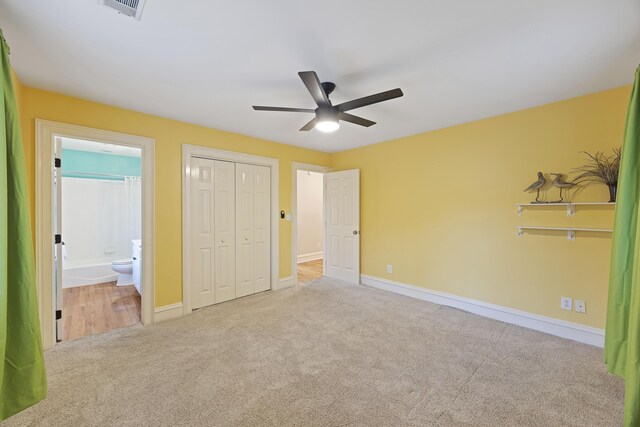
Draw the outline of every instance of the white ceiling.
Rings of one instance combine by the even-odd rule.
[[[11,48],[11,62],[25,84],[129,109],[308,148],[334,152],[427,131],[628,84],[640,59],[640,2],[636,0],[475,0],[325,1],[313,4],[297,0],[189,1],[147,0],[140,23],[97,4],[96,0],[3,0],[0,4],[0,25]],[[322,81],[333,81],[338,86],[330,98],[336,103],[398,87],[403,89],[405,97],[351,111],[379,123],[368,129],[345,122],[335,134],[297,131],[312,117],[303,113],[253,112],[251,105],[265,105],[312,108],[314,103],[296,73],[303,70],[315,70]]]
[[[141,157],[141,149],[139,148],[91,141],[65,137],[60,137],[61,144],[63,149],[112,154],[131,157]]]

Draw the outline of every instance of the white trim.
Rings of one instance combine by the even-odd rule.
[[[176,318],[184,316],[183,302],[180,302],[156,308],[154,315],[154,322],[158,322],[162,321]]]
[[[295,285],[295,281],[292,276],[288,276],[290,277],[281,278],[278,285],[277,290],[283,289],[291,287]]]
[[[189,251],[190,245],[190,197],[191,158],[196,157],[270,167],[271,173],[271,289],[275,290],[279,285],[279,211],[279,163],[278,159],[199,146],[182,143],[182,259],[183,281],[182,286],[184,314],[190,314],[192,310],[190,285],[190,270],[187,266],[190,255]]]
[[[155,156],[154,151],[155,139],[74,125],[36,119],[36,200],[36,275],[43,345],[46,350],[55,345],[55,289],[53,285],[55,267],[51,249],[51,241],[53,237],[53,144],[55,136],[61,136],[140,148],[142,157],[142,237],[145,260],[143,267],[142,307],[141,316],[143,325],[153,323],[154,303],[154,277],[155,265],[154,232],[155,228],[154,175]]]
[[[453,307],[479,315],[557,336],[600,347],[604,347],[604,330],[558,319],[552,318],[493,304],[414,286],[368,275],[361,275],[361,284],[414,298],[442,305]]]
[[[302,254],[297,256],[297,263],[302,263],[316,260],[323,259],[323,251],[319,251],[319,252],[310,253],[306,254]]]
[[[291,267],[292,277],[297,278],[297,263],[302,261],[298,261],[297,246],[297,173],[299,170],[323,173],[331,172],[333,169],[329,167],[298,162],[292,162],[292,183],[291,206],[292,221],[291,226],[291,234],[292,238],[291,245],[291,252],[292,256],[291,263]],[[325,269],[324,262],[323,264],[323,274]],[[325,257],[323,252],[321,258]],[[324,205],[323,207],[323,215],[324,213]]]

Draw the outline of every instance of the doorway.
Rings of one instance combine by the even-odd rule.
[[[68,341],[141,323],[141,278],[142,262],[141,223],[142,150],[138,147],[132,147],[61,136],[55,136],[54,140],[56,164],[54,175],[54,223],[60,242],[55,244],[56,278],[57,341]]]
[[[297,170],[297,204],[296,208],[297,244],[297,284],[307,283],[323,276],[324,242],[324,174],[320,172]]]
[[[325,173],[330,172],[330,168],[321,166],[294,162],[292,166],[292,256],[292,275],[296,284],[305,284],[324,276],[325,260],[324,179]]]
[[[154,139],[36,119],[36,273],[44,349],[51,348],[56,342],[104,332],[137,323],[152,324],[154,308],[154,249],[153,245],[154,217],[153,179]]]

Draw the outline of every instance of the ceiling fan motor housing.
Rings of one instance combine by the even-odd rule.
[[[337,121],[338,117],[339,109],[336,107],[332,106],[330,107],[323,107],[325,108],[320,107],[316,109],[316,117],[318,121]]]
[[[322,82],[321,85],[323,89],[327,96],[329,95],[335,90],[336,86],[334,83],[330,82]]]

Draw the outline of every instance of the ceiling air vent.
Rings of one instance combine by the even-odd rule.
[[[98,0],[98,3],[110,8],[111,8],[124,15],[135,18],[136,20],[140,20],[141,15],[145,0]]]

